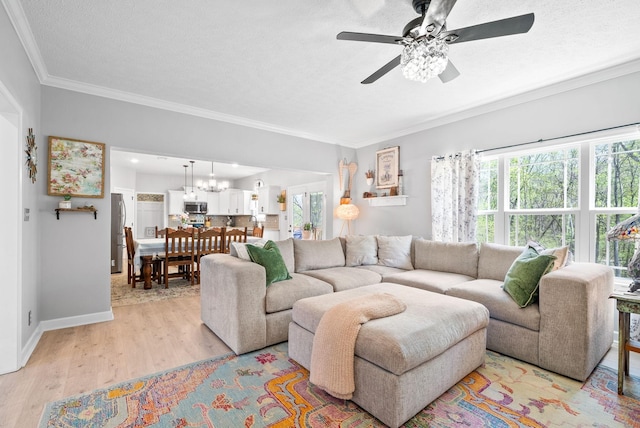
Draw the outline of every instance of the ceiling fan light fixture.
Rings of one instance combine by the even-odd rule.
[[[439,38],[435,38],[430,40],[426,38],[421,38],[408,41],[403,49],[401,56],[401,66],[403,74],[407,79],[418,81],[424,83],[428,80],[441,74],[446,68],[448,61],[448,51],[449,47],[445,41]]]

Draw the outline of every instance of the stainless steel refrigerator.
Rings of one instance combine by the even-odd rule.
[[[119,193],[112,193],[111,196],[111,273],[118,273],[122,272],[123,256],[123,249],[125,245],[124,238],[124,227],[126,223],[126,209],[123,197],[123,195]]]

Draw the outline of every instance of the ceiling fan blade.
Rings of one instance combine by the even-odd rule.
[[[452,44],[470,41],[523,33],[527,33],[534,23],[534,14],[530,13],[523,15],[504,19],[476,25],[459,29],[444,32],[438,36],[444,38],[448,44]]]
[[[460,73],[457,69],[453,64],[449,58],[446,68],[439,76],[439,80],[440,79],[442,83],[446,83],[454,79],[460,75]]]
[[[399,65],[401,61],[401,55],[398,56],[379,69],[360,83],[364,84],[368,84],[372,83],[376,81],[380,78]]]
[[[337,40],[345,40],[358,41],[379,43],[392,44],[398,44],[404,39],[399,36],[395,36],[372,34],[366,33],[346,32],[342,32],[337,35]]]
[[[432,0],[429,5],[420,28],[420,34],[431,34],[435,35],[439,33],[444,25],[448,16],[456,2],[456,0]]]

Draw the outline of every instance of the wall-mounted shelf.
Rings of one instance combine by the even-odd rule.
[[[93,208],[81,207],[77,208],[59,208],[55,209],[57,218],[59,221],[60,216],[60,212],[80,212],[93,213],[95,219],[97,220],[97,209]]]
[[[407,201],[407,195],[401,195],[397,196],[386,196],[380,197],[366,198],[370,206],[401,206],[406,205]]]

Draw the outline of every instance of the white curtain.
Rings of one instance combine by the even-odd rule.
[[[478,200],[479,178],[479,155],[474,151],[467,151],[439,157],[433,157],[431,163],[431,195],[432,217],[432,239],[445,242],[467,242],[476,240],[476,216]]]

